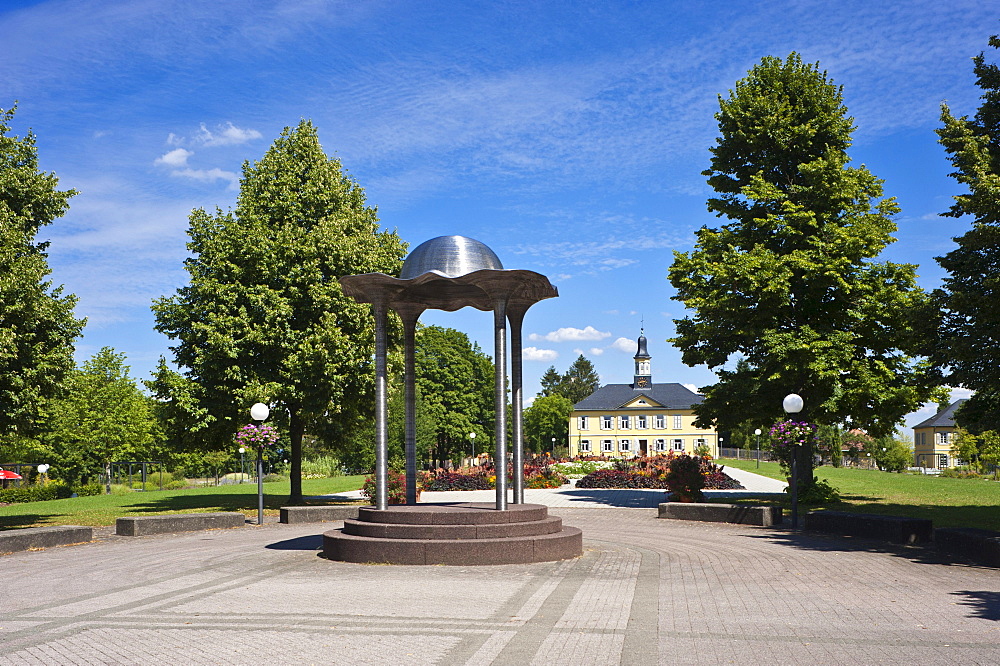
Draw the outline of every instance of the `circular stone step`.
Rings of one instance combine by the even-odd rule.
[[[459,504],[425,504],[392,506],[384,511],[362,506],[357,520],[346,520],[343,529],[323,533],[323,554],[332,560],[360,563],[431,565],[480,565],[543,562],[582,556],[582,532],[576,528],[563,526],[560,517],[548,517],[545,505],[523,504],[509,505],[507,511],[498,511],[491,503],[463,503]]]

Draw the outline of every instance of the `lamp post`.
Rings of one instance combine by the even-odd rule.
[[[761,429],[758,428],[754,431],[756,443],[756,466],[759,470],[760,462],[760,449],[759,438],[762,433]]]
[[[471,453],[470,466],[474,466],[475,456],[475,444],[476,432],[470,432],[469,436],[471,448]]]
[[[798,525],[798,499],[797,495],[798,485],[797,460],[799,451],[794,448],[792,450],[792,463],[791,467],[792,479],[791,485],[792,505],[792,529],[797,531]],[[804,404],[802,398],[796,394],[788,394],[783,401],[783,410],[790,415],[801,412]]]
[[[263,524],[264,505],[263,498],[263,461],[262,457],[263,447],[263,443],[260,443],[258,447],[256,468],[258,483],[258,526]],[[262,422],[268,418],[269,414],[269,410],[268,406],[262,403],[255,403],[250,410],[251,419],[258,422]]]
[[[240,446],[239,451],[241,458],[241,462],[240,479],[239,483],[242,484],[244,480],[245,472],[245,462],[244,460],[245,448]]]
[[[551,439],[552,445],[550,452],[550,457],[554,457],[554,456],[556,437],[552,437]]]

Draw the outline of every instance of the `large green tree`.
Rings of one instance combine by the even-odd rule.
[[[800,418],[823,424],[845,423],[863,427],[877,436],[891,432],[902,416],[918,407],[930,394],[930,381],[923,365],[912,357],[918,338],[912,326],[912,311],[927,298],[915,283],[915,266],[872,261],[893,239],[897,202],[883,196],[882,182],[863,166],[851,166],[848,152],[854,127],[842,100],[842,91],[815,65],[803,63],[795,52],[786,59],[766,57],[721,101],[717,118],[720,131],[706,175],[717,196],[708,199],[708,210],[730,221],[718,228],[702,227],[693,252],[677,252],[669,274],[677,296],[694,314],[675,321],[677,334],[671,341],[682,350],[684,363],[717,369],[719,383],[702,389],[706,400],[696,409],[698,426],[716,424],[722,431],[749,420],[783,418],[782,397],[798,392],[806,403]],[[801,451],[802,482],[811,482],[812,452]]]
[[[302,121],[296,128],[286,128],[259,162],[245,163],[236,208],[233,212],[194,210],[190,217],[190,258],[184,263],[191,280],[172,297],[158,299],[153,306],[159,330],[178,342],[172,349],[176,362],[195,389],[187,392],[205,412],[194,420],[213,443],[229,442],[239,426],[248,420],[248,408],[256,401],[270,403],[274,417],[288,427],[290,442],[291,502],[301,502],[301,441],[306,428],[348,441],[352,430],[371,418],[374,390],[373,370],[374,326],[369,307],[344,296],[337,278],[347,275],[372,272],[398,274],[406,246],[395,233],[380,230],[376,210],[367,205],[363,189],[344,172],[339,161],[325,155],[312,122]]]
[[[573,409],[573,403],[567,398],[561,395],[537,397],[524,413],[524,438],[525,444],[538,453],[547,451],[555,455],[554,448],[567,446],[568,438],[568,421]]]
[[[580,354],[570,366],[566,372],[560,375],[556,370],[554,366],[550,366],[540,380],[541,388],[538,394],[541,397],[560,396],[565,398],[574,404],[589,396],[600,387],[600,378],[593,365],[586,357]]]
[[[491,359],[463,333],[454,329],[435,326],[418,327],[415,343],[415,365],[417,401],[418,443],[432,447],[427,453],[428,459],[440,462],[462,456],[471,449],[469,433],[476,432],[475,444],[477,452],[486,452],[492,445],[495,415],[494,396],[494,367]]]
[[[940,140],[954,169],[951,175],[967,189],[943,215],[958,218],[972,217],[972,229],[955,239],[958,247],[937,260],[949,272],[942,287],[933,294],[941,313],[932,358],[946,370],[948,383],[976,390],[956,415],[959,423],[975,433],[1000,429],[1000,269],[1000,66],[986,62],[984,53],[973,58],[977,85],[983,90],[982,103],[973,118],[954,116],[947,105],[942,106]],[[1000,37],[994,36],[988,41],[991,47],[1000,49]]]
[[[29,132],[23,138],[9,133],[16,109],[0,110],[0,406],[0,440],[37,433],[43,428],[46,403],[60,394],[66,376],[74,368],[73,355],[74,341],[81,333],[85,321],[74,317],[75,297],[52,285],[46,251],[48,243],[35,240],[40,228],[53,222],[69,209],[68,201],[75,190],[57,191],[58,179],[54,174],[39,172],[34,133]]]
[[[110,466],[112,462],[141,457],[144,461],[162,434],[155,414],[152,399],[141,391],[136,381],[130,377],[124,355],[106,346],[70,375],[67,395],[52,404],[48,435],[44,438],[53,451],[52,472],[57,477],[72,481],[104,471],[110,485]]]

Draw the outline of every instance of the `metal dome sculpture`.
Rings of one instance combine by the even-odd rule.
[[[386,316],[389,308],[398,313],[404,323],[404,349],[405,443],[407,504],[416,504],[416,429],[414,355],[416,322],[425,309],[454,311],[467,306],[494,313],[495,373],[496,509],[507,510],[506,438],[507,378],[507,321],[511,328],[511,401],[513,406],[512,467],[513,503],[523,503],[522,357],[521,330],[525,312],[538,301],[558,296],[558,291],[545,276],[532,271],[504,269],[497,255],[482,242],[463,236],[440,236],[424,242],[412,251],[404,262],[399,279],[379,272],[339,278],[344,292],[361,303],[370,303],[375,320],[376,368],[376,508],[383,511],[388,505],[386,354]]]

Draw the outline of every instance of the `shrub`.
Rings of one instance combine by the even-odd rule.
[[[17,503],[52,500],[71,497],[72,491],[69,485],[58,482],[52,482],[44,485],[34,485],[17,487],[0,490],[0,502],[7,503]]]
[[[939,476],[947,478],[972,479],[979,479],[983,478],[981,474],[968,467],[958,467],[954,468],[946,468],[941,470]]]
[[[623,489],[646,488],[666,488],[665,482],[659,476],[655,476],[617,469],[602,469],[588,475],[577,482],[576,487],[581,488],[602,488]]]
[[[388,500],[389,504],[405,504],[406,500],[406,480],[404,474],[397,471],[389,470],[387,475],[388,487]],[[371,503],[375,504],[376,486],[376,481],[374,476],[369,476],[366,479],[362,489],[363,496]],[[418,478],[417,487],[417,496],[419,500],[421,490],[420,485],[420,481]]]
[[[303,478],[328,478],[342,475],[342,466],[340,460],[333,456],[320,456],[310,460],[302,460],[301,469]]]
[[[675,500],[686,502],[704,501],[704,497],[701,491],[705,484],[705,477],[702,473],[702,459],[684,454],[676,457],[670,461],[670,470],[666,476],[666,482]]]
[[[839,501],[840,497],[839,491],[835,488],[826,480],[820,480],[814,476],[813,482],[798,492],[798,502],[805,504],[824,504]],[[790,493],[790,487],[785,490]]]
[[[570,478],[581,478],[598,470],[609,468],[614,464],[609,461],[578,461],[574,462],[570,462],[554,463],[551,467],[555,468],[558,472]]]
[[[459,473],[442,471],[433,475],[424,485],[424,489],[430,491],[465,490],[489,490],[492,486],[484,475],[463,474]]]
[[[75,492],[79,496],[94,496],[104,494],[105,488],[101,483],[90,483],[83,485],[74,487],[71,492]]]
[[[270,473],[272,474],[266,474],[263,478],[263,483],[287,482],[289,479],[288,477],[280,474]]]

